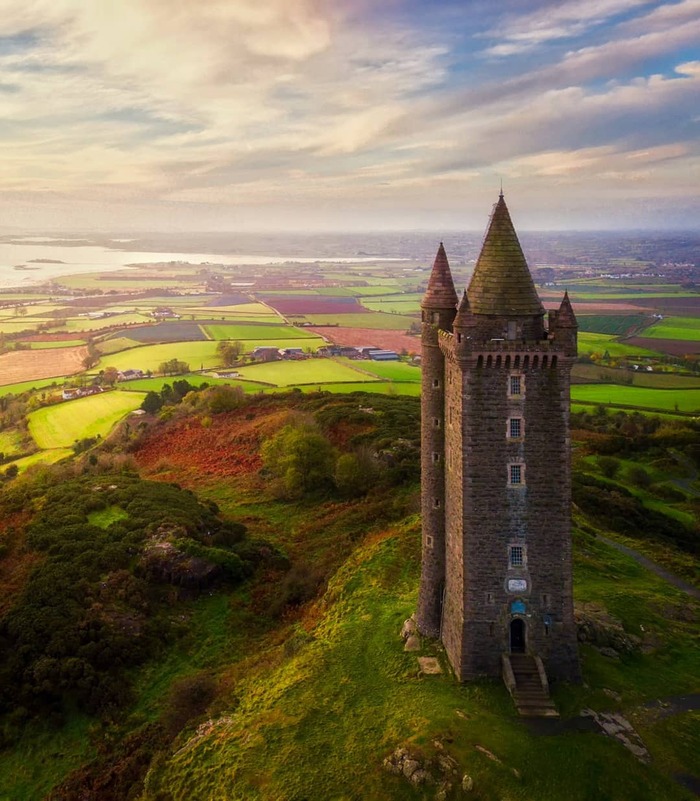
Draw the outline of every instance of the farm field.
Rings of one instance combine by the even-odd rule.
[[[74,339],[70,340],[38,341],[31,341],[27,343],[31,349],[59,349],[65,347],[74,347],[81,346],[85,344],[84,340],[78,339]]]
[[[45,449],[65,448],[70,447],[78,440],[87,437],[106,436],[115,424],[129,412],[139,408],[144,396],[134,393],[125,393],[112,391],[43,408],[28,415],[28,428],[38,447]]]
[[[327,339],[336,344],[355,347],[370,346],[392,350],[399,353],[403,350],[409,353],[420,353],[421,342],[419,337],[393,330],[383,329],[329,327],[327,328],[319,329]]]
[[[216,353],[217,342],[207,340],[198,342],[169,343],[152,345],[144,345],[125,351],[108,355],[102,357],[99,363],[100,369],[112,366],[121,371],[129,369],[140,369],[146,371],[157,372],[161,363],[174,359],[186,362],[194,369],[214,367],[220,364],[220,360]]]
[[[22,437],[20,433],[17,429],[7,429],[9,430],[0,431],[0,453],[7,457],[22,452]]]
[[[324,315],[329,316],[357,314],[363,312],[363,308],[355,297],[342,296],[330,297],[324,297],[317,295],[306,295],[291,297],[275,297],[265,296],[266,302],[279,313],[288,317],[294,317],[314,315]]]
[[[7,334],[12,334],[24,331],[35,331],[40,324],[53,322],[47,318],[25,318],[19,322],[17,318],[13,317],[4,320],[0,320],[0,333]]]
[[[139,277],[139,272],[135,270],[126,270],[123,272],[113,271],[103,274],[78,274],[70,276],[61,276],[56,279],[56,283],[69,289],[100,290],[105,292],[111,290],[130,292],[138,292],[151,289],[170,290],[192,290],[200,286],[197,282],[176,280],[168,276],[156,277],[151,276],[147,278]]]
[[[197,323],[177,321],[130,327],[128,331],[129,339],[139,343],[150,343],[184,341],[203,341],[208,338]],[[108,337],[107,342],[114,338],[119,338],[120,331]]]
[[[366,308],[372,311],[406,315],[417,314],[420,310],[420,302],[418,299],[412,300],[403,299],[403,296],[397,295],[395,299],[391,299],[387,298],[379,300],[371,299],[362,299],[362,305]]]
[[[377,362],[370,360],[353,360],[339,357],[338,362],[351,367],[356,370],[370,373],[380,378],[391,381],[414,382],[421,382],[421,371],[419,367],[408,364],[404,362]]]
[[[651,356],[659,357],[662,353],[631,344],[617,342],[613,336],[604,334],[588,333],[581,333],[578,337],[578,349],[579,355],[586,353],[603,353],[607,351],[611,356],[630,356],[634,357]]]
[[[117,326],[124,326],[148,322],[149,318],[146,314],[136,313],[125,313],[98,319],[80,318],[74,317],[53,326],[58,330],[72,332],[80,332],[84,331],[89,332]]]
[[[128,349],[141,346],[143,343],[137,341],[123,336],[113,336],[109,338],[102,340],[97,343],[97,349],[101,354],[106,355],[119,352]]]
[[[665,411],[700,412],[700,389],[657,389],[642,387],[633,387],[611,384],[599,384],[595,385],[577,384],[571,387],[571,401],[601,404],[610,404],[618,406],[635,406],[651,409],[657,409]]]
[[[0,386],[0,397],[10,394],[17,395],[33,390],[38,390],[53,387],[57,392],[63,385],[64,381],[62,377],[57,378],[52,378],[41,380],[33,380],[8,385]]]
[[[664,339],[658,339],[643,337],[634,337],[626,340],[627,343],[636,347],[645,348],[653,348],[662,353],[668,354],[677,357],[681,357],[700,353],[700,342],[692,340]]]
[[[40,451],[5,464],[3,470],[7,469],[8,465],[16,465],[20,473],[24,472],[28,468],[37,464],[55,464],[63,459],[67,458],[73,454],[72,448],[55,448],[53,449]]]
[[[247,380],[221,378],[197,373],[191,373],[172,377],[167,376],[141,379],[118,383],[116,389],[123,391],[147,392],[151,391],[160,392],[165,384],[171,384],[176,380],[187,380],[192,386],[199,386],[206,384],[213,386],[219,385],[240,386],[244,391],[249,392],[259,391],[263,385]]]
[[[203,326],[209,338],[217,340],[255,340],[278,339],[301,339],[318,338],[318,334],[302,328],[280,324],[273,324],[262,323],[249,325],[239,324],[212,324]]]
[[[379,380],[363,375],[356,370],[332,359],[309,359],[300,361],[279,361],[244,367],[237,370],[242,377],[255,381],[261,381],[281,387],[308,384],[350,382]]]
[[[375,394],[420,396],[420,384],[411,382],[400,382],[394,383],[380,380],[376,381],[369,380],[364,382],[324,383],[302,385],[297,387],[291,385],[285,389],[298,389],[306,393],[321,391],[335,393],[343,393],[362,392]],[[264,393],[280,392],[280,388],[267,387],[261,390]]]
[[[211,303],[198,306],[191,305],[180,310],[182,314],[187,314],[191,312],[205,313],[215,317],[221,315],[241,315],[279,318],[279,316],[273,309],[263,303],[255,302],[246,302],[226,305]]]
[[[637,330],[650,323],[653,319],[649,315],[639,314],[599,315],[580,314],[577,317],[579,332],[596,333],[618,336],[622,336]]]
[[[362,313],[355,313],[343,314],[341,320],[335,314],[309,314],[301,315],[304,320],[318,326],[334,326],[338,323],[342,323],[342,327],[353,328],[365,328],[377,330],[391,330],[404,331],[408,329],[410,325],[416,323],[416,318],[412,317],[376,312],[366,312]]]
[[[644,338],[672,339],[681,340],[700,341],[700,319],[689,317],[675,317],[671,316],[657,322],[644,330],[643,334]]]
[[[41,379],[75,374],[83,370],[82,361],[88,351],[85,347],[62,348],[53,350],[46,349],[22,351],[13,351],[0,355],[0,386]]]
[[[574,365],[571,377],[581,383],[599,382],[604,383],[615,383],[643,387],[673,389],[689,389],[700,388],[700,376],[687,376],[676,373],[650,372],[643,370],[634,371],[607,367],[600,365],[579,363]],[[631,379],[632,384],[628,384]]]

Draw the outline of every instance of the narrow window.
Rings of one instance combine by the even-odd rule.
[[[523,475],[522,465],[518,464],[511,464],[509,467],[509,483],[512,485],[521,485],[523,482]]]
[[[509,553],[509,562],[511,567],[519,567],[523,566],[524,562],[524,550],[523,546],[510,546]]]
[[[426,535],[426,540],[425,540],[427,549],[428,548],[433,548],[433,537],[430,535]]]
[[[495,600],[494,593],[490,592],[489,591],[486,595],[486,600],[488,604],[494,604]]]
[[[439,428],[440,426],[440,422],[439,418],[433,418],[433,425],[435,428]]]
[[[508,340],[515,340],[517,336],[517,325],[516,321],[508,321],[507,332],[507,336]]]
[[[438,498],[434,498],[433,501],[433,508],[437,509],[440,508],[441,504],[440,500]]]
[[[432,315],[432,321],[434,324],[438,324],[440,320],[440,316],[439,312],[433,312]]]
[[[457,339],[458,343],[461,343],[463,338],[463,335],[460,333],[457,334]]]
[[[522,418],[509,418],[509,438],[520,438],[522,435]]]
[[[433,382],[433,388],[438,388],[440,387],[440,383],[439,379],[434,379]]]
[[[432,460],[435,464],[439,463],[440,459],[440,454],[437,452],[433,452],[432,455]]]
[[[520,396],[522,393],[522,377],[518,375],[511,375],[509,379],[509,394],[512,396]]]
[[[550,601],[549,596],[549,594],[543,594],[542,597],[542,604],[545,608],[549,606]]]

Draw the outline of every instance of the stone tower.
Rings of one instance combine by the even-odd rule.
[[[547,322],[502,194],[496,203],[471,282],[458,305],[444,249],[441,244],[422,306],[422,471],[423,557],[417,624],[423,635],[440,637],[459,680],[501,675],[501,656],[510,652],[526,652],[540,657],[549,675],[573,681],[580,679],[572,596],[569,407],[570,370],[577,353],[577,322],[566,294],[558,311],[549,313]]]

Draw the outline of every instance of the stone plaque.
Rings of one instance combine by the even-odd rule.
[[[523,592],[527,590],[527,580],[523,579],[509,579],[507,583],[507,590],[510,592]]]

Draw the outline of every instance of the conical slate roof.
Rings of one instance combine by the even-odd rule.
[[[456,316],[453,323],[453,327],[457,327],[464,326],[471,315],[471,310],[466,290],[465,290],[459,304]]]
[[[427,291],[420,305],[425,308],[446,309],[455,309],[457,302],[457,296],[444,247],[441,241],[428,283]]]
[[[545,312],[538,296],[502,193],[493,211],[487,233],[468,290],[472,313],[505,316],[519,316],[540,315]]]
[[[558,326],[567,327],[577,327],[577,321],[568,295],[568,291],[565,291],[565,294],[559,308],[556,320]]]

